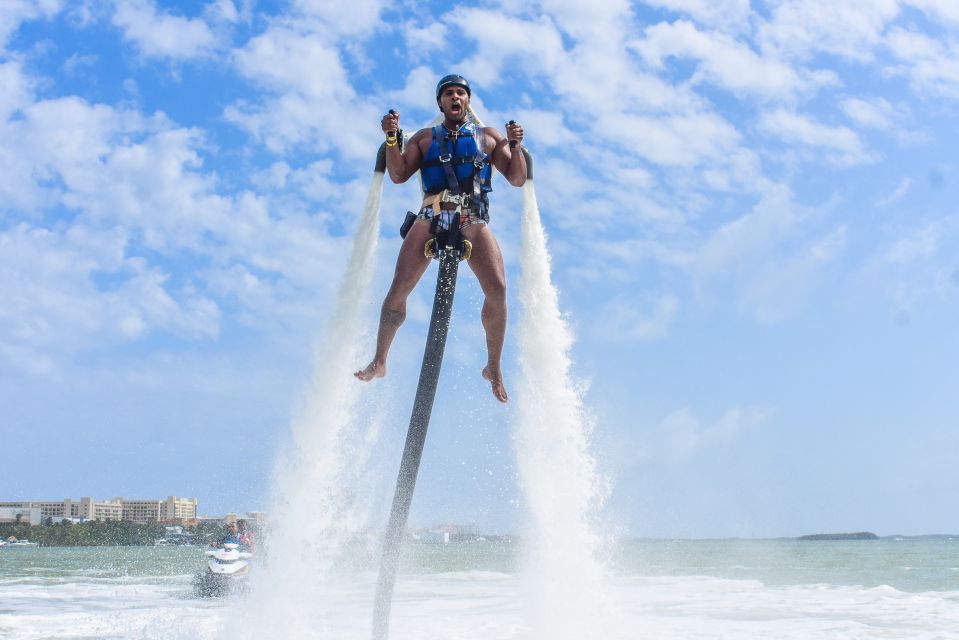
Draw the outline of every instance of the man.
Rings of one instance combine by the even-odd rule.
[[[232,522],[228,524],[227,529],[223,534],[218,541],[210,543],[210,546],[222,546],[226,544],[240,544],[240,539],[238,533],[236,522]]]
[[[354,374],[363,382],[385,376],[387,356],[396,332],[405,319],[407,298],[427,268],[430,259],[424,256],[424,244],[440,228],[447,229],[452,216],[458,216],[463,237],[473,245],[468,263],[478,280],[485,296],[481,317],[486,334],[488,361],[481,374],[491,385],[493,395],[502,403],[509,401],[501,369],[501,357],[507,319],[505,269],[499,246],[488,225],[488,193],[491,189],[491,163],[515,187],[525,184],[527,169],[524,155],[517,146],[523,139],[523,127],[512,122],[506,126],[506,137],[494,128],[477,126],[470,118],[471,89],[466,79],[458,75],[447,75],[437,84],[436,99],[445,120],[440,126],[418,130],[401,151],[396,139],[399,128],[399,114],[392,112],[383,117],[381,127],[387,137],[386,165],[392,182],[404,183],[419,170],[423,179],[424,203],[406,234],[397,261],[393,282],[383,303],[374,358],[367,367]]]

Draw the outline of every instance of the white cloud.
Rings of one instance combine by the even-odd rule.
[[[0,348],[20,353],[21,366],[34,362],[52,364],[65,355],[137,338],[146,331],[163,330],[190,337],[216,335],[219,324],[219,310],[214,302],[187,287],[173,288],[167,283],[168,275],[139,258],[124,257],[126,234],[119,230],[98,230],[79,223],[53,230],[22,223],[0,234],[0,299],[4,300],[0,313]],[[98,278],[109,283],[97,285]]]
[[[718,420],[711,424],[705,424],[688,408],[682,408],[664,417],[656,433],[657,439],[648,449],[646,453],[649,457],[664,457],[667,461],[675,464],[689,461],[708,448],[720,446],[732,440],[748,429],[762,424],[766,419],[766,412],[759,409],[744,409],[736,408],[727,410]]]
[[[328,164],[287,169],[283,181],[293,187],[270,200],[248,193],[220,194],[217,175],[204,171],[204,135],[197,130],[178,127],[162,115],[150,116],[70,97],[34,102],[23,96],[16,117],[0,120],[0,190],[4,212],[23,220],[0,232],[0,301],[0,349],[16,368],[42,374],[78,352],[168,333],[186,340],[216,340],[226,307],[238,322],[284,324],[315,317],[317,310],[310,302],[336,278],[338,244],[324,229],[330,218],[315,215],[308,204],[319,197],[346,210],[364,198],[365,186],[353,183],[334,185],[327,180]]]
[[[319,33],[335,39],[356,37],[368,34],[381,25],[380,13],[386,4],[384,0],[353,0],[349,2],[334,2],[327,0],[293,0],[291,18],[309,30],[316,29]]]
[[[643,0],[644,4],[688,15],[700,24],[725,30],[741,30],[748,27],[751,14],[750,0]]]
[[[753,191],[763,181],[755,172],[760,164],[749,160],[737,128],[713,110],[709,102],[687,86],[676,86],[641,67],[626,48],[626,37],[632,33],[630,9],[623,3],[586,7],[562,2],[544,4],[545,15],[529,20],[478,9],[457,10],[453,15],[475,41],[478,49],[467,61],[469,69],[478,64],[483,78],[497,82],[510,75],[503,70],[518,65],[556,94],[563,107],[565,125],[594,147],[605,147],[623,157],[638,157],[672,171],[709,171],[712,184]],[[590,211],[597,212],[603,204],[594,200]],[[620,193],[604,184],[600,187],[607,193]],[[736,158],[732,171],[729,158]]]
[[[162,177],[174,163],[189,168],[193,160],[160,141],[171,139],[188,146],[191,140],[173,131],[150,131],[163,123],[101,105],[90,105],[75,97],[37,102],[23,108],[21,118],[3,124],[8,134],[0,148],[0,157],[17,158],[11,172],[22,182],[14,186],[17,193],[29,193],[33,200],[7,201],[8,206],[42,207],[53,211],[62,204],[84,213],[71,223],[69,216],[47,228],[38,223],[23,222],[3,232],[3,264],[4,334],[15,341],[25,364],[32,350],[42,362],[46,354],[70,354],[93,346],[131,339],[156,329],[190,337],[217,335],[220,312],[216,303],[196,291],[190,283],[168,281],[168,272],[126,252],[137,228],[147,241],[163,235],[150,227],[168,225],[171,211],[155,204],[142,186],[149,185],[154,191],[171,188]],[[125,169],[123,157],[140,156],[148,169],[139,178]],[[189,219],[180,218],[172,237],[191,235]],[[128,143],[126,136],[144,137],[143,145]],[[181,171],[176,175],[189,183],[190,176]],[[163,241],[154,243],[154,249],[165,250]],[[127,199],[117,198],[121,192],[131,196]]]
[[[822,150],[831,163],[841,166],[850,166],[874,161],[877,158],[866,150],[862,141],[857,133],[845,126],[831,126],[820,123],[810,117],[780,109],[762,114],[758,124],[761,130],[786,142]]]
[[[526,136],[531,140],[535,140],[539,148],[568,148],[578,142],[579,136],[565,124],[563,111],[549,111],[542,109],[519,108],[513,112],[516,121],[523,125]]]
[[[3,52],[9,39],[19,28],[22,23],[39,18],[47,18],[51,17],[60,11],[63,5],[63,0],[4,0],[0,5],[0,53]]]
[[[907,177],[903,177],[899,182],[896,187],[889,195],[882,198],[877,201],[877,206],[887,206],[903,198],[908,193],[912,186],[913,182],[911,178]]]
[[[225,115],[228,120],[246,129],[274,152],[282,152],[297,146],[309,144],[315,153],[325,153],[334,149],[351,159],[369,159],[371,150],[377,147],[379,138],[378,127],[382,106],[368,103],[358,97],[336,47],[324,42],[314,34],[283,26],[272,26],[264,33],[254,38],[242,49],[235,52],[236,63],[242,74],[274,92],[275,97],[265,99],[259,104],[237,103],[227,108]]]
[[[882,130],[888,130],[894,127],[897,117],[896,109],[887,100],[880,98],[869,100],[858,98],[848,98],[840,102],[840,107],[853,121],[862,126]]]
[[[913,88],[922,95],[944,96],[953,99],[959,99],[959,41],[949,40],[944,42],[914,31],[897,27],[890,30],[886,40],[887,45],[894,55],[902,61],[901,65],[889,68],[888,73],[907,76]]]
[[[147,57],[169,58],[174,60],[187,59],[209,55],[217,44],[215,35],[207,23],[201,18],[186,18],[158,10],[153,0],[117,0],[111,22],[122,30],[124,39],[132,43]]]
[[[906,233],[881,254],[881,262],[892,265],[909,265],[919,262],[925,262],[936,255],[942,245],[947,228],[942,222],[926,222]]]
[[[953,24],[954,25],[959,25],[959,4],[953,0],[904,0],[904,4],[910,6],[920,9],[934,19],[942,20]]]
[[[445,24],[436,22],[425,25],[418,21],[411,20],[402,25],[401,32],[406,46],[401,50],[397,49],[398,54],[404,54],[414,60],[420,61],[429,58],[432,53],[443,50],[450,37],[450,27]],[[430,70],[430,78],[434,75]]]
[[[714,83],[738,94],[753,95],[776,100],[789,100],[794,94],[825,84],[835,84],[835,75],[830,72],[809,72],[797,69],[786,62],[767,55],[759,55],[746,44],[724,33],[700,31],[688,21],[679,21],[672,23],[662,23],[646,28],[643,39],[630,43],[648,62],[661,68],[667,57],[688,57],[698,61],[699,65],[692,82],[706,81]]]
[[[794,256],[777,256],[761,270],[757,271],[745,286],[744,303],[749,311],[761,322],[774,323],[790,316],[817,287],[818,277],[826,265],[834,261],[845,247],[847,230],[843,225],[809,244]]]
[[[534,77],[540,73],[551,75],[561,68],[566,55],[560,33],[548,17],[543,16],[535,20],[526,20],[509,16],[496,11],[470,8],[456,10],[447,16],[446,22],[477,41],[476,54],[463,63],[463,67],[470,69],[470,75],[477,85],[493,88],[502,80],[501,68],[507,64],[520,66]]]
[[[657,228],[657,233],[621,238],[612,243],[601,237],[588,245],[587,257],[581,267],[584,274],[601,273],[603,282],[636,279],[636,273],[643,273],[643,289],[650,287],[649,273],[675,274],[688,279],[698,303],[707,307],[716,303],[731,306],[738,304],[742,312],[763,322],[776,322],[790,316],[816,292],[816,284],[845,249],[846,229],[842,223],[824,231],[819,226],[824,211],[797,205],[789,188],[771,184],[763,191],[757,204],[750,210],[707,231],[703,222]],[[633,337],[665,335],[675,313],[689,302],[677,296],[674,305],[667,295],[630,299],[631,314],[617,297],[602,314],[619,335],[628,336],[635,329],[638,333]],[[623,265],[624,274],[619,273],[616,265]]]
[[[15,61],[0,62],[0,123],[4,122],[15,112],[21,109],[32,101],[33,95],[32,81],[26,77],[20,64]]]
[[[62,68],[67,75],[76,75],[83,69],[92,67],[98,62],[99,57],[95,55],[85,55],[73,54],[63,63]]]
[[[401,128],[409,129],[408,123],[410,114],[405,112],[405,107],[408,106],[411,112],[435,114],[439,113],[434,100],[436,83],[441,76],[426,66],[416,66],[408,72],[403,88],[386,94],[386,100],[392,106],[398,107],[401,119]]]
[[[611,136],[614,132],[618,141],[653,163],[668,166],[693,167],[705,163],[719,161],[736,151],[740,138],[739,132],[718,114],[702,112],[681,115],[656,117],[650,116],[619,116],[604,114],[597,119],[594,130],[604,132],[604,136]]]
[[[658,295],[636,296],[620,296],[603,305],[598,315],[602,320],[594,324],[593,339],[609,342],[627,342],[639,340],[652,340],[666,336],[680,305],[679,298],[670,292]]]
[[[777,52],[782,55],[806,58],[818,52],[829,53],[864,62],[874,59],[876,48],[881,45],[885,27],[899,15],[899,0],[846,0],[842,2],[831,0],[784,0],[776,5],[770,21],[762,23],[759,29],[759,38],[763,50]]]
[[[542,8],[542,12],[547,15],[566,33],[581,43],[600,44],[607,44],[611,41],[621,40],[632,17],[632,11],[629,0],[608,0],[598,3],[585,3],[574,0],[540,0],[539,4]]]
[[[23,109],[24,118],[7,124],[10,135],[8,142],[15,150],[18,170],[33,177],[22,188],[33,187],[54,195],[58,204],[81,211],[100,222],[115,220],[140,228],[145,242],[154,249],[165,250],[171,246],[195,248],[202,244],[202,236],[207,230],[225,228],[230,204],[213,194],[214,179],[197,171],[202,165],[199,149],[203,141],[199,131],[175,127],[163,116],[148,118],[136,112],[116,109],[103,104],[91,105],[75,96],[38,102]]]
[[[241,74],[273,93],[253,103],[241,101],[227,107],[224,114],[227,120],[246,130],[275,153],[283,153],[302,145],[309,145],[313,151],[322,154],[335,151],[352,160],[369,159],[370,149],[375,149],[379,138],[377,125],[382,105],[373,105],[360,98],[340,52],[340,46],[352,53],[358,67],[367,64],[364,46],[365,38],[381,26],[380,12],[385,4],[380,0],[361,0],[351,3],[337,3],[324,0],[295,0],[288,12],[272,20],[269,27],[233,53],[235,64]]]
[[[924,219],[909,227],[891,227],[887,229],[888,240],[884,246],[879,246],[865,262],[862,272],[862,276],[870,288],[880,291],[895,306],[897,311],[908,312],[926,298],[953,298],[959,281],[959,223],[954,215],[935,219]]]
[[[716,229],[696,252],[695,262],[691,266],[696,277],[713,277],[727,273],[740,273],[750,267],[756,260],[793,233],[801,220],[801,215],[790,190],[783,186],[778,186],[765,193],[757,205],[750,211]]]
[[[249,20],[251,11],[249,5],[240,9],[230,0],[215,0],[207,5],[204,12],[212,22],[216,22],[220,21],[228,23],[234,23],[243,20]]]

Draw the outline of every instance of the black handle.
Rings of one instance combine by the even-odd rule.
[[[518,143],[518,141],[514,140],[510,139],[512,140],[509,140],[509,146],[511,149],[516,147]],[[516,121],[512,120],[511,120],[506,124],[510,125],[514,125]]]
[[[394,140],[398,137],[399,131],[391,131],[387,133],[387,137],[390,141]],[[388,115],[396,115],[395,109],[391,109],[388,111]]]

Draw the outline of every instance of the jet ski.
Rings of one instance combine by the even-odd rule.
[[[204,551],[208,559],[206,569],[194,575],[193,582],[194,594],[198,597],[217,597],[245,591],[250,571],[250,560],[253,554],[249,552],[239,550],[239,544],[227,543],[214,550]]]

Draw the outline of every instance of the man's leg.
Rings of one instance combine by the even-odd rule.
[[[408,232],[399,252],[393,281],[383,303],[377,337],[376,352],[372,361],[367,367],[353,374],[360,380],[367,381],[386,375],[386,363],[391,344],[399,327],[405,320],[407,298],[422,276],[429,264],[429,259],[424,256],[424,245],[430,237],[429,221],[417,220]]]
[[[482,373],[483,377],[490,381],[493,394],[502,403],[508,402],[508,396],[504,386],[501,368],[501,357],[505,336],[507,317],[505,269],[501,251],[495,238],[486,224],[472,224],[463,228],[462,234],[473,244],[469,265],[479,281],[485,297],[481,317],[486,334],[488,357],[488,362]]]

